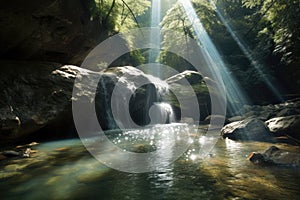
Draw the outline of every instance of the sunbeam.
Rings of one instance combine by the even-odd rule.
[[[157,62],[157,59],[160,52],[161,40],[160,36],[160,32],[161,12],[161,4],[160,0],[152,0],[151,13],[151,28],[150,39],[150,43],[153,47],[153,48],[149,50],[149,63],[153,63]],[[154,68],[156,69],[151,70],[151,74],[155,76],[160,77],[160,72],[159,68]]]
[[[240,108],[238,104],[243,105],[249,103],[249,101],[244,92],[240,87],[236,80],[230,73],[222,59],[219,53],[205,29],[194,9],[192,4],[190,0],[178,0],[192,26],[195,35],[206,55],[204,56],[209,66],[208,66],[211,72],[214,77],[213,78],[220,82],[224,82],[226,90],[228,102],[228,111],[233,113],[238,111]],[[218,76],[220,73],[221,77]]]
[[[224,17],[219,10],[216,5],[212,0],[209,0],[209,1],[214,8],[217,15],[230,34],[247,58],[251,64],[262,76],[264,81],[269,88],[277,98],[278,100],[282,101],[283,99],[278,90],[274,87],[275,83],[263,75],[264,74],[262,70],[263,66],[263,65],[256,61],[251,54],[247,47],[243,43],[243,42],[238,35],[234,32],[232,28]]]

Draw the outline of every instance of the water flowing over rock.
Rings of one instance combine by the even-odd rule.
[[[235,122],[228,124],[222,128],[221,133],[222,137],[224,138],[228,138],[234,140],[239,140],[246,141],[250,140],[257,141],[269,141],[272,136],[266,126],[264,122],[258,119],[254,118],[249,118],[244,120]]]
[[[150,123],[149,109],[157,103],[162,101],[162,96],[166,94],[168,90],[168,84],[158,78],[145,74],[140,70],[130,66],[124,67],[113,67],[101,72],[101,76],[95,101],[96,101],[97,113],[100,122],[105,122],[101,124],[103,129],[109,129],[118,128],[118,123],[125,128],[132,128],[134,122],[139,125],[145,125]],[[113,113],[112,107],[116,111]],[[130,118],[132,117],[133,123]]]
[[[153,124],[165,124],[173,122],[175,122],[175,118],[174,114],[173,109],[170,104],[164,102],[162,103],[154,103],[151,107],[149,111],[149,114],[151,121],[150,123]]]
[[[149,110],[153,105],[161,100],[161,95],[167,92],[168,86],[164,81],[145,74],[141,71],[133,67],[119,67],[111,68],[101,72],[94,72],[74,66],[47,62],[39,62],[1,61],[1,66],[7,72],[4,74],[0,74],[0,89],[1,93],[0,108],[0,134],[1,142],[30,137],[34,134],[36,138],[63,137],[74,136],[75,132],[72,115],[72,101],[95,105],[98,119],[103,129],[115,128],[114,119],[118,120],[122,123],[127,123],[111,115],[110,102],[110,98],[117,82],[120,90],[116,94],[116,109],[118,113],[129,114],[124,117],[128,118],[132,117],[135,122],[139,124],[145,124],[149,122]],[[130,114],[125,112],[126,99],[128,94],[132,94],[131,98],[127,99],[130,109]],[[88,128],[90,117],[87,116],[85,123]],[[138,84],[144,81],[150,84],[142,86]],[[99,85],[95,96],[96,89],[92,87]],[[74,86],[76,76],[78,80]]]

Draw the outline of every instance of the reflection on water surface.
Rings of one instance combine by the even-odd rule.
[[[199,156],[200,148],[206,142],[206,137],[199,132],[188,133],[188,140],[191,145],[185,153],[175,162],[167,166],[162,167],[154,172],[136,174],[121,172],[111,169],[100,163],[89,154],[78,139],[58,141],[43,143],[34,148],[39,151],[27,159],[14,159],[1,161],[0,181],[1,195],[3,199],[299,199],[300,171],[296,168],[274,167],[263,167],[254,165],[247,160],[248,153],[255,151],[262,151],[272,145],[267,143],[255,142],[240,143],[229,140],[218,140],[215,147],[205,159]],[[154,151],[158,148],[165,148],[165,154],[161,155],[161,159],[172,156],[172,150],[181,140],[177,138],[170,144],[161,137],[161,140],[151,134],[142,139],[138,139],[143,136],[137,133],[141,130],[131,130],[131,134],[109,134],[112,142],[117,143],[120,148],[124,148],[128,151],[142,151],[149,152]],[[278,143],[278,148],[299,152],[299,148]]]

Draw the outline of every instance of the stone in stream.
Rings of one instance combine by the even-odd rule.
[[[20,151],[8,150],[1,152],[2,158],[4,157],[2,156],[7,157],[13,157],[28,158],[30,157],[31,150],[30,148],[26,148],[25,150]]]
[[[299,167],[300,165],[300,153],[291,152],[285,151],[280,149],[275,146],[272,146],[262,153],[253,152],[250,154],[248,158],[252,163],[264,165],[278,165],[295,167]]]
[[[250,141],[270,141],[272,136],[263,121],[260,120],[255,118],[247,118],[247,119],[240,121],[230,123],[223,127],[221,131],[221,136],[224,138],[228,138],[233,140]]]
[[[299,139],[300,139],[300,132],[299,134],[300,128],[300,115],[291,115],[293,116],[281,117],[277,117],[269,120],[265,122],[270,131],[276,136],[288,135],[294,138]]]

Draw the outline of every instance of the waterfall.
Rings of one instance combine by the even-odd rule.
[[[149,111],[149,113],[151,120],[151,124],[166,124],[170,123],[175,122],[175,118],[173,110],[170,104],[164,102],[160,102],[158,103],[154,103],[151,107]]]
[[[151,17],[151,23],[150,44],[152,45],[152,49],[149,50],[149,66],[148,73],[149,73],[156,77],[161,77],[161,67],[157,60],[160,54],[161,42],[160,33],[161,29],[160,24],[162,16],[161,15],[161,0],[152,0]],[[174,113],[171,105],[165,102],[161,102],[163,95],[168,91],[163,91],[156,87],[155,95],[149,88],[147,91],[147,108],[146,108],[149,112],[149,116],[152,124],[163,124],[170,123],[175,121]]]
[[[146,74],[136,68],[129,66],[122,67],[116,67],[102,73],[98,83],[97,93],[95,97],[97,117],[101,127],[105,130],[111,129],[134,128],[151,124],[162,124],[174,122],[175,118],[171,105],[161,102],[168,91],[168,84],[160,79],[151,75]],[[148,83],[143,85],[143,82]]]

